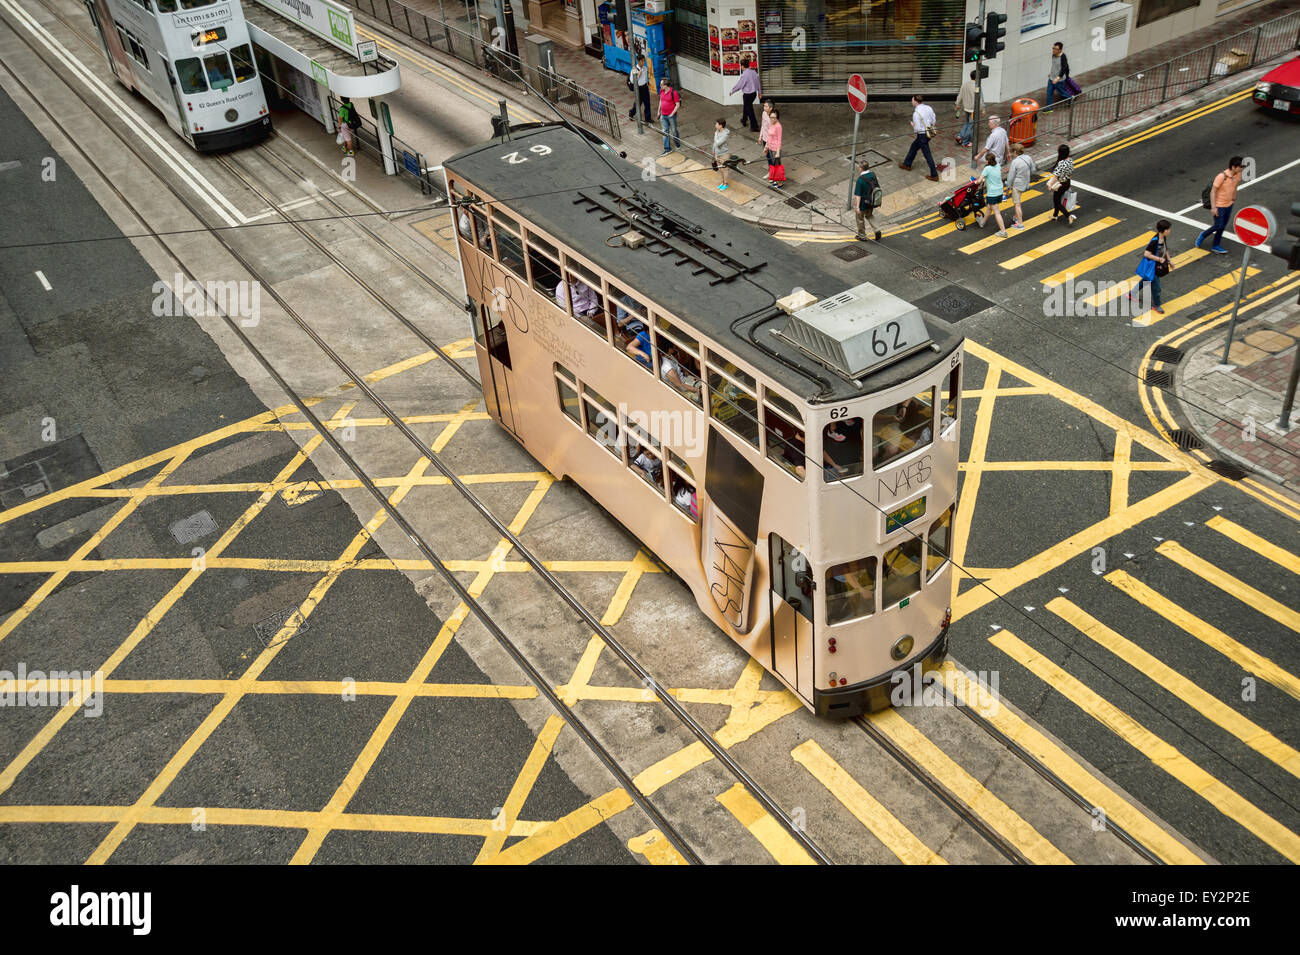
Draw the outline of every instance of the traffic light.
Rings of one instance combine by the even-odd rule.
[[[986,18],[983,39],[983,59],[988,60],[994,59],[999,51],[1005,50],[1005,44],[999,41],[1007,34],[1004,25],[1008,15],[999,13],[987,13]]]
[[[964,62],[976,62],[983,58],[982,44],[985,36],[984,31],[980,24],[976,22],[966,24],[965,55]]]
[[[977,65],[976,69],[979,79],[981,80],[989,77],[990,68],[982,62]]]
[[[1287,235],[1299,240],[1295,242],[1271,242],[1271,253],[1288,261],[1288,270],[1300,270],[1300,221],[1287,227]],[[1290,205],[1291,215],[1300,218],[1300,202],[1295,202]]]

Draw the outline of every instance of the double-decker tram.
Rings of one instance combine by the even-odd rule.
[[[934,663],[946,653],[953,575],[950,559],[958,472],[962,338],[870,282],[845,289],[841,280],[794,259],[787,246],[664,180],[643,181],[639,167],[596,151],[571,129],[552,125],[498,138],[450,158],[444,163],[486,403],[492,416],[553,474],[577,482],[688,584],[702,612],[820,715],[847,717],[888,705],[894,674]]]
[[[261,141],[270,131],[270,117],[239,0],[83,0],[100,36],[110,69],[125,86],[138,92],[165,116],[169,125],[196,149],[206,152],[224,150]]]

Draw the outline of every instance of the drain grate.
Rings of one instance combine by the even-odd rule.
[[[1187,451],[1199,449],[1204,446],[1202,441],[1191,431],[1184,429],[1177,429],[1169,433],[1169,437],[1176,445],[1180,450]]]
[[[1172,372],[1164,370],[1148,370],[1145,375],[1144,382],[1150,386],[1156,388],[1170,388],[1173,384],[1173,376]]]
[[[760,225],[760,228],[768,234],[771,235],[775,235],[778,231],[782,231],[781,228],[772,226],[764,225]]]
[[[791,196],[785,200],[785,204],[794,208],[800,208],[806,206],[815,201],[817,197],[814,193],[805,190]]]
[[[909,270],[909,275],[913,278],[921,280],[932,281],[943,277],[947,275],[946,270],[934,267],[920,266],[916,266]]]
[[[959,321],[993,307],[994,303],[956,285],[949,285],[915,302],[916,307],[936,317],[949,322]]]
[[[861,244],[849,244],[836,249],[831,254],[844,261],[849,262],[860,260],[870,255],[870,251]]]
[[[1229,480],[1239,481],[1248,476],[1249,472],[1233,462],[1222,459],[1216,459],[1207,463],[1207,467],[1215,473]]]
[[[1155,361],[1163,362],[1170,365],[1175,365],[1179,363],[1184,356],[1182,350],[1165,345],[1159,345],[1154,350],[1151,357]]]

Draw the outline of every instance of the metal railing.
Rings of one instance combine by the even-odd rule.
[[[1037,134],[1072,139],[1159,105],[1300,47],[1300,10],[1127,76],[1111,78],[1082,91],[1078,96],[1037,109]],[[1012,120],[1012,126],[1028,120],[1018,117]]]
[[[441,177],[430,173],[424,156],[395,135],[382,131],[376,122],[358,113],[357,117],[362,125],[353,131],[354,152],[365,155],[383,166],[383,154],[380,136],[387,137],[391,147],[397,174],[414,181],[423,194],[432,195],[446,199],[444,183]],[[340,103],[331,93],[329,97],[329,107],[337,120]]]
[[[448,54],[515,86],[526,93],[537,92],[561,111],[620,142],[619,105],[553,71],[529,66],[504,49],[497,49],[484,40],[450,25],[446,21],[410,8],[398,0],[350,0],[353,8],[391,26],[420,43]]]

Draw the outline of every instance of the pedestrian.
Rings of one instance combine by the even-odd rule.
[[[911,122],[915,136],[904,161],[899,163],[899,168],[909,171],[918,150],[922,153],[929,167],[929,174],[926,178],[930,181],[938,181],[937,169],[930,151],[929,143],[936,128],[936,119],[933,109],[924,102],[924,97],[920,94],[914,94],[911,99],[914,108]]]
[[[1052,47],[1051,62],[1047,83],[1046,100],[1045,106],[1050,106],[1055,98],[1068,99],[1069,95],[1064,84],[1070,73],[1069,64],[1061,42],[1055,42]]]
[[[738,81],[732,89],[731,93],[741,92],[743,105],[741,128],[751,128],[755,133],[760,131],[759,123],[754,111],[754,101],[761,92],[761,87],[757,71],[751,59],[747,57],[742,60],[742,72]]]
[[[1213,232],[1214,241],[1211,251],[1218,254],[1226,254],[1227,250],[1221,247],[1222,236],[1230,219],[1235,200],[1235,195],[1242,178],[1244,162],[1242,156],[1232,156],[1227,168],[1215,177],[1211,190],[1211,205],[1215,211],[1214,223],[1198,236],[1195,245],[1200,248],[1203,240]]]
[[[780,120],[779,110],[774,106],[769,110],[770,123],[767,130],[766,151],[769,173],[768,179],[774,188],[780,188],[785,184],[784,169],[781,153],[783,141],[783,130]]]
[[[1032,179],[1037,173],[1034,161],[1024,150],[1022,143],[1014,143],[1009,147],[1012,157],[1007,178],[1007,185],[1010,189],[1015,211],[1013,227],[1017,229],[1024,229],[1024,217],[1021,203],[1023,192],[1027,190]]]
[[[718,191],[726,191],[728,187],[728,169],[727,162],[730,158],[728,143],[730,132],[727,128],[725,119],[719,118],[715,124],[715,131],[713,141],[713,169],[719,171],[721,176],[721,183],[718,187]]]
[[[664,147],[663,154],[667,155],[672,149],[680,146],[681,142],[678,132],[678,124],[677,113],[681,102],[681,98],[668,79],[664,78],[660,83],[659,112],[660,125],[664,135]]]
[[[874,232],[874,239],[879,242],[883,236],[871,217],[877,205],[877,201],[883,194],[876,174],[870,170],[868,161],[860,161],[859,172],[853,191],[856,220],[856,238],[864,241],[868,238],[865,225],[870,224]]]
[[[759,133],[759,138],[760,146],[764,151],[766,157],[769,155],[767,151],[767,140],[769,133],[771,122],[771,111],[774,107],[771,99],[764,99],[762,102],[762,112],[761,127]],[[770,181],[770,160],[769,162],[769,171],[763,178]]]
[[[1048,183],[1049,189],[1053,190],[1053,220],[1059,219],[1067,228],[1074,224],[1076,216],[1065,207],[1071,184],[1073,167],[1072,161],[1069,159],[1070,151],[1066,144],[1061,144],[1058,148],[1058,159]]]
[[[341,145],[345,156],[355,156],[354,148],[355,142],[355,129],[360,125],[355,106],[348,97],[342,97],[338,113],[339,137],[337,141]]]
[[[999,166],[1005,165],[1009,140],[1007,130],[1001,126],[1001,118],[996,115],[989,115],[988,122],[990,131],[983,148],[984,153],[992,152],[997,159]]]
[[[635,118],[638,102],[641,107],[644,122],[648,123],[650,119],[651,107],[649,85],[649,70],[644,53],[638,53],[629,74],[628,83],[629,89],[633,91],[637,97],[628,115],[630,120]]]
[[[986,207],[985,215],[977,223],[982,229],[991,218],[995,218],[999,228],[997,237],[1007,237],[1006,229],[1001,213],[999,204],[1005,196],[1001,168],[995,155],[990,152],[984,154],[985,166],[979,177],[984,184]]]
[[[1172,261],[1169,255],[1167,243],[1171,228],[1170,220],[1162,219],[1155,224],[1156,233],[1144,251],[1136,271],[1139,281],[1134,289],[1128,293],[1129,300],[1140,306],[1143,285],[1149,283],[1151,287],[1152,310],[1157,313],[1163,315],[1160,279],[1173,269]]]
[[[973,138],[974,115],[975,101],[978,89],[977,84],[978,80],[976,71],[972,71],[963,82],[956,101],[954,119],[964,119],[963,125],[959,133],[956,137],[956,144],[962,147],[969,147]]]

